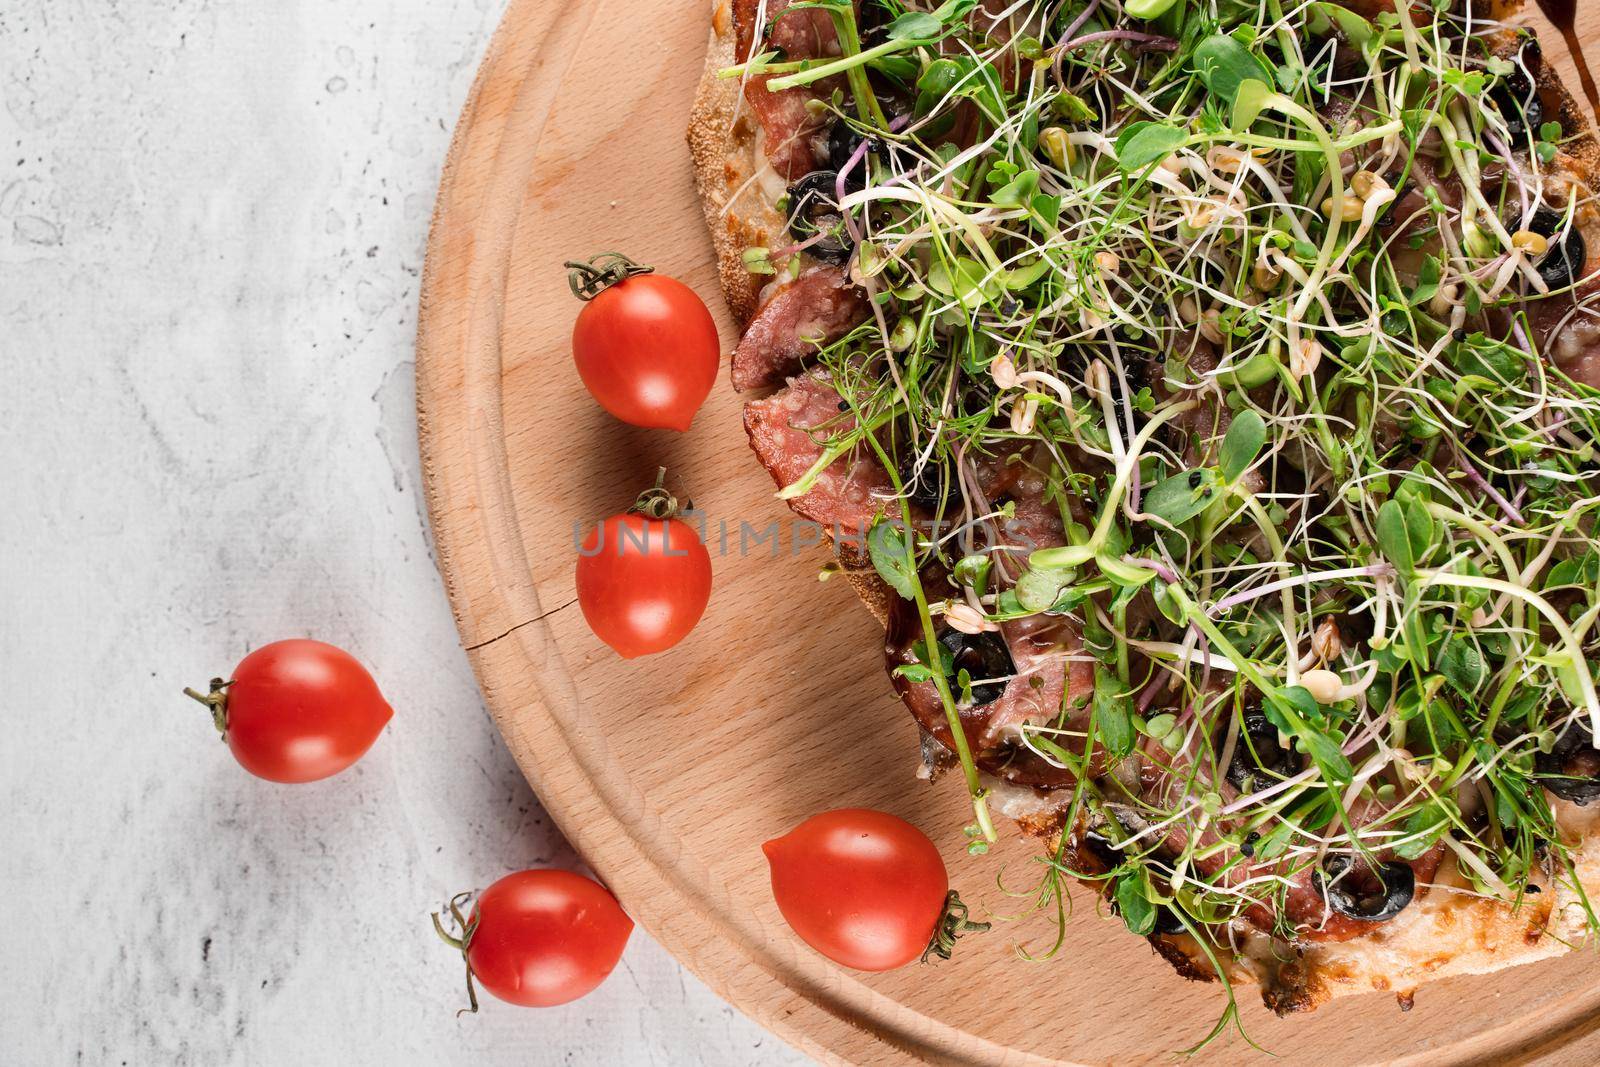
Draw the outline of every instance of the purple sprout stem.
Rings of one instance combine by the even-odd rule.
[[[1456,457],[1458,464],[1466,475],[1469,482],[1497,505],[1510,520],[1519,525],[1525,524],[1525,520],[1520,511],[1481,474],[1464,454],[1457,452]]]
[[[842,202],[847,194],[846,183],[849,175],[856,166],[861,165],[870,149],[871,139],[863,137],[845,164],[838,173],[834,189],[836,201]],[[842,212],[846,229],[855,245],[859,245],[863,239],[863,235],[850,212]],[[901,115],[892,120],[889,127],[891,132],[898,132],[910,122],[911,115]]]
[[[1160,35],[1128,30],[1104,30],[1094,32],[1068,40],[1058,46],[1058,51],[1064,53],[1087,44],[1110,40],[1125,40],[1141,45],[1147,50],[1164,51],[1175,51],[1179,45],[1175,39]]]
[[[1486,129],[1485,137],[1490,145],[1504,160],[1517,185],[1521,210],[1518,224],[1526,224],[1530,211],[1530,206],[1527,183],[1520,167],[1508,146],[1498,138],[1496,134]]]
[[[1097,10],[1100,0],[1092,0],[1087,6],[1065,30],[1061,36],[1069,39],[1078,31]]]
[[[1177,584],[1180,580],[1177,574],[1163,563],[1159,561],[1136,556],[1126,553],[1122,558],[1122,562],[1137,567],[1154,571],[1161,579],[1169,584]]]
[[[1304,574],[1267,583],[1256,588],[1228,596],[1214,603],[1207,611],[1207,615],[1213,617],[1242,603],[1289,588],[1324,581],[1332,581],[1358,577],[1372,577],[1394,574],[1393,567],[1387,563],[1378,563],[1365,566]]]

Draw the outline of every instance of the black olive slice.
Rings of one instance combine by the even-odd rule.
[[[1243,716],[1243,728],[1236,740],[1232,758],[1226,772],[1227,780],[1242,793],[1249,793],[1276,780],[1273,776],[1286,777],[1295,773],[1297,760],[1294,753],[1280,744],[1278,731],[1259,710],[1246,710]],[[1224,744],[1226,736],[1225,731],[1219,731],[1217,744]]]
[[[837,170],[819,170],[807,174],[788,188],[790,234],[799,242],[811,242],[805,250],[816,259],[833,264],[843,264],[849,260],[854,245],[844,230],[843,219],[835,202]],[[819,233],[824,235],[818,240],[813,240]]]
[[[1316,888],[1334,911],[1349,918],[1374,922],[1392,919],[1411,903],[1415,894],[1415,873],[1409,865],[1401,862],[1381,863],[1375,872],[1367,862],[1354,870],[1352,857],[1341,855],[1329,856],[1315,875]]]
[[[997,632],[988,632],[972,635],[947,628],[938,640],[951,653],[951,668],[949,676],[954,694],[959,700],[957,681],[960,671],[965,670],[974,683],[987,680],[972,686],[973,705],[977,707],[991,703],[1001,696],[1007,684],[1004,679],[1015,673],[1015,666],[1005,639]]]
[[[1581,806],[1600,800],[1600,751],[1593,747],[1593,737],[1589,723],[1580,720],[1569,725],[1558,738],[1551,752],[1538,754],[1535,761],[1535,769],[1543,786],[1556,796]]]
[[[1511,73],[1488,93],[1506,123],[1510,136],[1517,142],[1521,142],[1531,132],[1536,134],[1544,119],[1543,106],[1534,80],[1530,75],[1540,69],[1542,58],[1538,42],[1531,41],[1524,45]]]
[[[828,165],[836,173],[844,171],[864,139],[861,133],[844,120],[836,120],[830,129],[828,141]],[[868,169],[865,159],[857,161],[846,176],[846,190],[858,190],[865,187]],[[883,143],[874,137],[870,143],[869,152],[882,158],[886,155]]]
[[[1083,849],[1104,865],[1108,871],[1121,865],[1123,856],[1110,839],[1097,828],[1086,831],[1082,838]]]
[[[906,458],[899,466],[899,474],[910,502],[930,512],[938,512],[942,506],[947,513],[960,502],[960,490],[949,467],[935,459],[930,459],[917,470],[917,458],[913,455]]]
[[[1169,935],[1185,933],[1186,929],[1176,913],[1168,905],[1158,904],[1156,908],[1155,926],[1151,933]]]
[[[1581,277],[1587,256],[1586,244],[1577,227],[1573,226],[1568,229],[1564,239],[1553,242],[1536,265],[1538,273],[1552,289],[1561,289],[1571,285],[1576,278]],[[1565,223],[1565,215],[1546,209],[1539,209],[1529,223],[1530,231],[1553,239]]]
[[[1082,849],[1099,861],[1108,872],[1120,867],[1126,857],[1114,845],[1111,840],[1097,829],[1089,829],[1081,838]],[[1151,933],[1165,935],[1185,933],[1186,928],[1170,906],[1163,904],[1155,904],[1155,923]],[[1115,906],[1113,898],[1113,911]]]

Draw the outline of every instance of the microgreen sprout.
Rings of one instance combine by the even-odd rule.
[[[917,610],[919,641],[935,649],[941,619],[994,627],[1045,617],[1072,620],[1085,641],[1061,655],[1095,660],[1094,692],[1063,694],[1059,715],[1020,723],[1017,743],[1078,778],[1055,792],[1070,834],[1092,825],[1114,835],[1118,912],[1141,933],[1167,908],[1226,980],[1234,923],[1252,923],[1290,941],[1337,920],[1332,909],[1292,903],[1363,862],[1415,863],[1420,890],[1447,854],[1473,894],[1517,904],[1539,879],[1564,883],[1583,901],[1550,797],[1552,745],[1575,729],[1600,738],[1600,699],[1590,664],[1599,647],[1600,389],[1580,379],[1562,331],[1593,319],[1597,287],[1555,259],[1590,193],[1552,174],[1563,138],[1559,124],[1534,125],[1501,87],[1512,74],[1505,27],[1437,6],[1365,17],[1327,4],[1091,0],[943,5],[927,15],[890,0],[814,0],[837,24],[840,55],[798,64],[767,55],[729,73],[776,72],[773,87],[840,84],[826,106],[876,143],[836,205],[857,243],[850,276],[872,294],[877,314],[817,357],[855,414],[849,429],[823,434],[821,459],[780,495],[798,498],[841,456],[874,454],[893,480],[872,544],[880,575]],[[961,714],[973,682],[924,663],[901,669],[935,684],[973,802],[972,845],[983,850],[995,834]],[[1063,533],[1018,549],[1005,531],[1018,506],[978,492],[982,464],[1024,468]],[[912,509],[910,481],[952,487],[934,534]],[[1047,857],[1038,903],[1061,900],[1066,844]],[[1133,759],[1144,773],[1107,773]]]

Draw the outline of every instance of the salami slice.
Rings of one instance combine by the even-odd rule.
[[[834,83],[830,80],[774,92],[768,88],[769,76],[757,74],[746,81],[745,98],[765,134],[765,153],[775,172],[791,182],[816,169],[819,159],[817,136],[825,125],[825,116],[808,107],[809,102],[831,93]],[[763,47],[755,47],[761,8],[760,0],[735,0],[733,12],[739,55],[742,60],[768,48],[780,51],[786,61],[821,58],[839,54],[839,43],[831,17],[821,9],[787,10],[791,0],[766,0],[765,15],[770,32]]]
[[[786,388],[768,397],[745,404],[744,424],[752,449],[780,487],[799,481],[822,455],[827,438],[853,430],[856,424],[852,413],[840,410],[840,396],[830,375],[818,369],[793,380]],[[888,473],[870,452],[860,449],[837,459],[817,477],[810,491],[788,503],[801,516],[858,541],[883,505],[882,498],[894,492]]]
[[[1080,629],[1070,618],[1041,616],[1003,624],[999,633],[969,637],[941,630],[941,642],[987,652],[985,644],[1002,643],[1013,672],[996,696],[989,686],[974,684],[972,702],[958,705],[957,711],[970,750],[978,767],[1013,784],[1043,788],[1065,787],[1075,782],[1071,772],[1044,759],[1022,742],[1021,725],[1056,721],[1065,705],[1067,730],[1083,732],[1087,726],[1088,697],[1093,687],[1093,666],[1083,654]],[[922,639],[920,619],[912,602],[901,600],[892,609],[886,640],[886,663],[897,691],[923,730],[948,751],[955,747],[941,697],[932,681],[913,682],[892,672],[898,667],[918,661],[913,649]],[[1081,750],[1082,740],[1060,735],[1052,740],[1067,750]],[[988,678],[973,678],[974,683],[994,681]],[[925,576],[924,585],[938,587]]]
[[[841,267],[825,266],[813,268],[769,297],[753,317],[732,357],[731,374],[735,389],[743,391],[774,385],[800,370],[805,357],[815,353],[819,346],[835,342],[864,320],[869,311],[866,295],[851,285]]]

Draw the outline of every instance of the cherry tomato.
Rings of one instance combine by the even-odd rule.
[[[677,280],[651,273],[621,256],[609,254],[585,264],[571,264],[573,291],[586,301],[573,330],[574,361],[585,386],[604,409],[621,420],[641,427],[687,430],[715,381],[721,361],[721,344],[716,325],[706,305],[692,289]]]
[[[480,894],[469,919],[463,923],[459,906],[469,893],[452,900],[449,911],[466,935],[460,939],[446,933],[436,914],[435,929],[447,942],[462,950],[467,960],[470,1010],[478,1010],[474,979],[500,1000],[527,1007],[551,1007],[580,998],[598,987],[618,964],[634,925],[608,890],[589,878],[565,870],[543,869],[517,872],[501,878]]]
[[[863,971],[884,971],[907,964],[928,952],[946,911],[949,885],[945,864],[930,839],[910,823],[887,813],[865,809],[839,809],[810,817],[786,835],[764,843],[775,899],[786,921],[807,944],[835,962]]]
[[[611,516],[591,530],[581,549],[576,572],[576,588],[580,607],[592,632],[626,659],[661,652],[677,644],[694,628],[708,604],[711,586],[710,556],[691,526],[677,518],[651,518],[635,511]]]
[[[251,773],[268,780],[289,783],[309,782],[335,775],[355,763],[367,751],[394,714],[370,675],[355,658],[334,646],[310,639],[291,639],[268,644],[250,653],[239,663],[229,680],[213,679],[209,696],[187,688],[184,692],[211,707],[217,726],[238,762]]]

